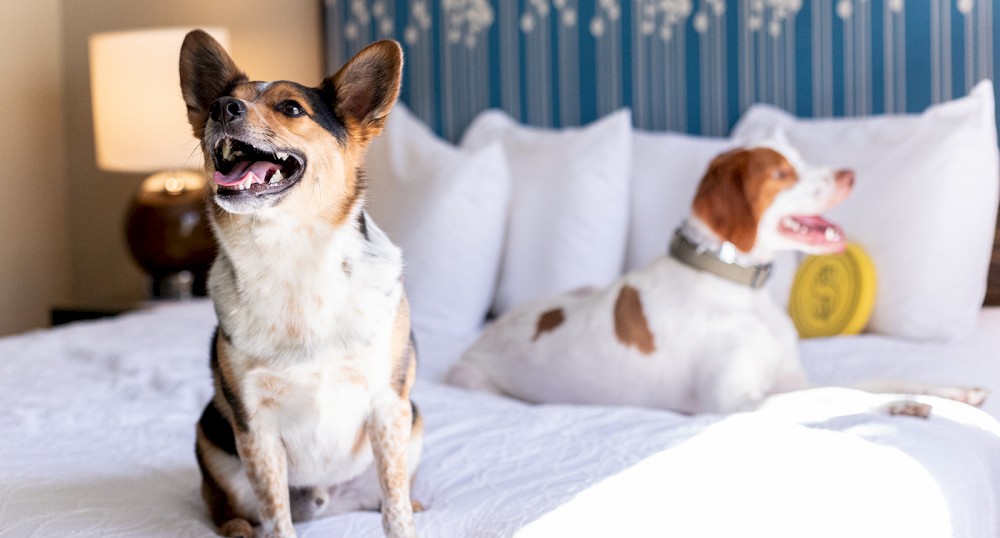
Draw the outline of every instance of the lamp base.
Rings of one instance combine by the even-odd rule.
[[[189,271],[185,270],[159,277],[149,276],[148,281],[148,297],[155,299],[190,299],[196,297],[203,297],[207,295],[206,287],[207,271],[203,270]]]
[[[208,222],[206,198],[208,192],[205,176],[189,171],[169,171],[156,174],[144,180],[132,201],[126,222],[126,236],[130,250],[135,260],[148,276],[147,293],[150,298],[178,299],[206,295],[207,271],[215,256],[216,246]]]

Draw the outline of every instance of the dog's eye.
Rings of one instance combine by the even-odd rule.
[[[306,113],[299,103],[289,100],[283,102],[278,105],[277,110],[287,116],[292,117],[299,117]]]

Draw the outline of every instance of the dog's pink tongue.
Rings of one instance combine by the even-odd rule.
[[[275,163],[266,161],[259,161],[255,162],[245,161],[236,164],[232,170],[227,174],[216,171],[213,178],[216,183],[223,186],[233,186],[244,182],[247,174],[250,173],[254,174],[253,183],[263,183],[274,173],[281,169],[281,166]]]

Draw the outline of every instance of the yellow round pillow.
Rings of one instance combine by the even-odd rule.
[[[849,243],[843,253],[807,257],[797,271],[792,288],[788,307],[790,315],[801,337],[806,338],[860,333],[865,327],[872,314],[877,286],[875,268],[870,258],[857,244]]]

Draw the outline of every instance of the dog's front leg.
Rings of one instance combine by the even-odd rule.
[[[252,429],[248,432],[244,433],[237,438],[238,451],[248,477],[259,503],[260,528],[258,538],[288,538],[296,536],[291,518],[287,472],[287,460],[284,448],[278,435],[261,428]]]
[[[372,415],[368,423],[370,437],[374,454],[377,473],[382,493],[382,519],[384,532],[388,538],[411,538],[416,537],[410,493],[410,478],[407,462],[407,449],[410,438],[412,415],[411,404],[394,393],[390,393],[376,399],[373,403]]]

